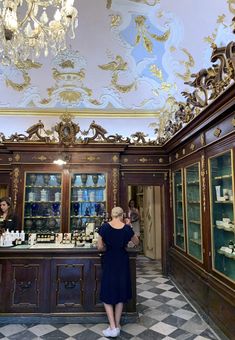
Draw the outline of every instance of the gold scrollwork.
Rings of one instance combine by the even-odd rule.
[[[203,147],[205,144],[205,136],[203,132],[200,136],[200,142]]]
[[[164,161],[164,159],[163,158],[159,158],[159,163],[163,163]]]
[[[168,30],[164,33],[162,35],[158,35],[154,33],[149,32],[147,28],[146,21],[146,17],[142,15],[140,15],[135,18],[135,21],[137,30],[137,34],[135,40],[135,45],[139,44],[141,40],[143,41],[143,45],[146,50],[150,53],[153,52],[153,43],[151,39],[151,38],[157,41],[163,42],[167,40],[168,39],[170,34],[170,30]]]
[[[20,172],[19,168],[14,168],[13,172],[12,173],[12,183],[13,199],[13,209],[15,210],[17,202],[18,189],[19,179]]]
[[[190,150],[193,151],[196,149],[196,145],[193,143],[191,143],[190,146]]]
[[[201,157],[201,170],[202,186],[203,203],[203,209],[205,213],[206,210],[206,166],[205,157],[203,154]]]
[[[100,157],[96,156],[89,156],[84,159],[86,160],[92,162],[100,160]]]
[[[43,161],[47,160],[47,157],[43,155],[39,155],[41,156],[33,156],[32,159],[34,159],[39,160],[43,162]]]
[[[21,158],[20,154],[16,154],[14,157],[16,162],[18,162]]]
[[[232,126],[235,127],[235,116],[232,120]]]
[[[149,158],[141,157],[143,158],[139,158],[138,161],[142,163],[149,163],[153,161],[151,158]]]
[[[172,171],[170,168],[169,173],[169,188],[170,202],[170,207],[171,209],[173,205],[173,201],[172,188]]]
[[[130,160],[128,158],[124,158],[123,161],[125,163],[126,163]]]
[[[214,131],[213,134],[214,136],[218,138],[220,135],[222,131],[221,129],[217,127]]]
[[[115,207],[117,204],[117,200],[118,186],[119,182],[118,184],[118,177],[119,179],[118,173],[118,169],[116,168],[114,168],[112,172],[113,182],[113,203]]]
[[[119,156],[115,155],[112,157],[113,162],[117,162],[119,158],[117,157]]]

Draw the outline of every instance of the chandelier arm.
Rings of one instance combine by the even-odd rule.
[[[20,26],[21,28],[28,19],[29,18],[31,18],[31,15],[30,14],[34,8],[35,4],[31,2],[30,5],[28,1],[27,1],[28,2],[28,6],[27,11],[24,18],[23,19],[19,24],[19,28]],[[30,6],[31,4],[31,8]]]

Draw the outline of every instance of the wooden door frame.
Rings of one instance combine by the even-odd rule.
[[[172,230],[171,216],[169,202],[169,174],[166,170],[164,173],[158,173],[160,174],[152,173],[140,173],[142,174],[134,173],[122,173],[120,184],[120,205],[123,207],[124,211],[127,209],[128,203],[128,186],[135,186],[139,185],[148,186],[160,186],[161,198],[161,253],[162,271],[165,276],[168,272],[168,251],[170,246],[172,242],[170,235],[172,234]],[[166,213],[167,210],[170,213]]]

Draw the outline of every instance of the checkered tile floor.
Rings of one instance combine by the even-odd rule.
[[[162,276],[161,271],[160,263],[156,261],[151,260],[139,255],[137,262],[137,308],[139,315],[139,319],[137,323],[124,323],[121,330],[121,333],[118,339],[143,340],[158,340],[162,339],[195,340],[220,339],[214,332],[201,318],[185,298],[168,278]],[[102,330],[106,328],[108,324],[35,324],[31,325],[19,324],[10,324],[6,325],[0,325],[0,339],[3,340],[37,340],[41,339],[54,340],[103,340],[107,338],[102,337]]]

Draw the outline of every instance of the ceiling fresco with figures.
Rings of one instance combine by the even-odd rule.
[[[24,111],[41,113],[47,115],[53,112],[73,112],[79,114],[87,112],[92,119],[92,114],[101,113],[105,119],[116,112],[119,118],[124,114],[133,118],[133,114],[140,117],[140,129],[155,127],[154,123],[162,114],[171,117],[176,102],[185,101],[181,91],[189,91],[189,86],[184,82],[190,82],[191,74],[211,65],[212,42],[218,46],[224,46],[234,39],[232,31],[232,19],[235,14],[235,0],[126,0],[75,0],[74,4],[78,10],[78,17],[79,21],[75,39],[67,42],[68,49],[54,57],[50,55],[33,61],[29,60],[19,62],[15,65],[8,65],[0,64],[0,113],[2,117],[11,111],[21,116]]]

